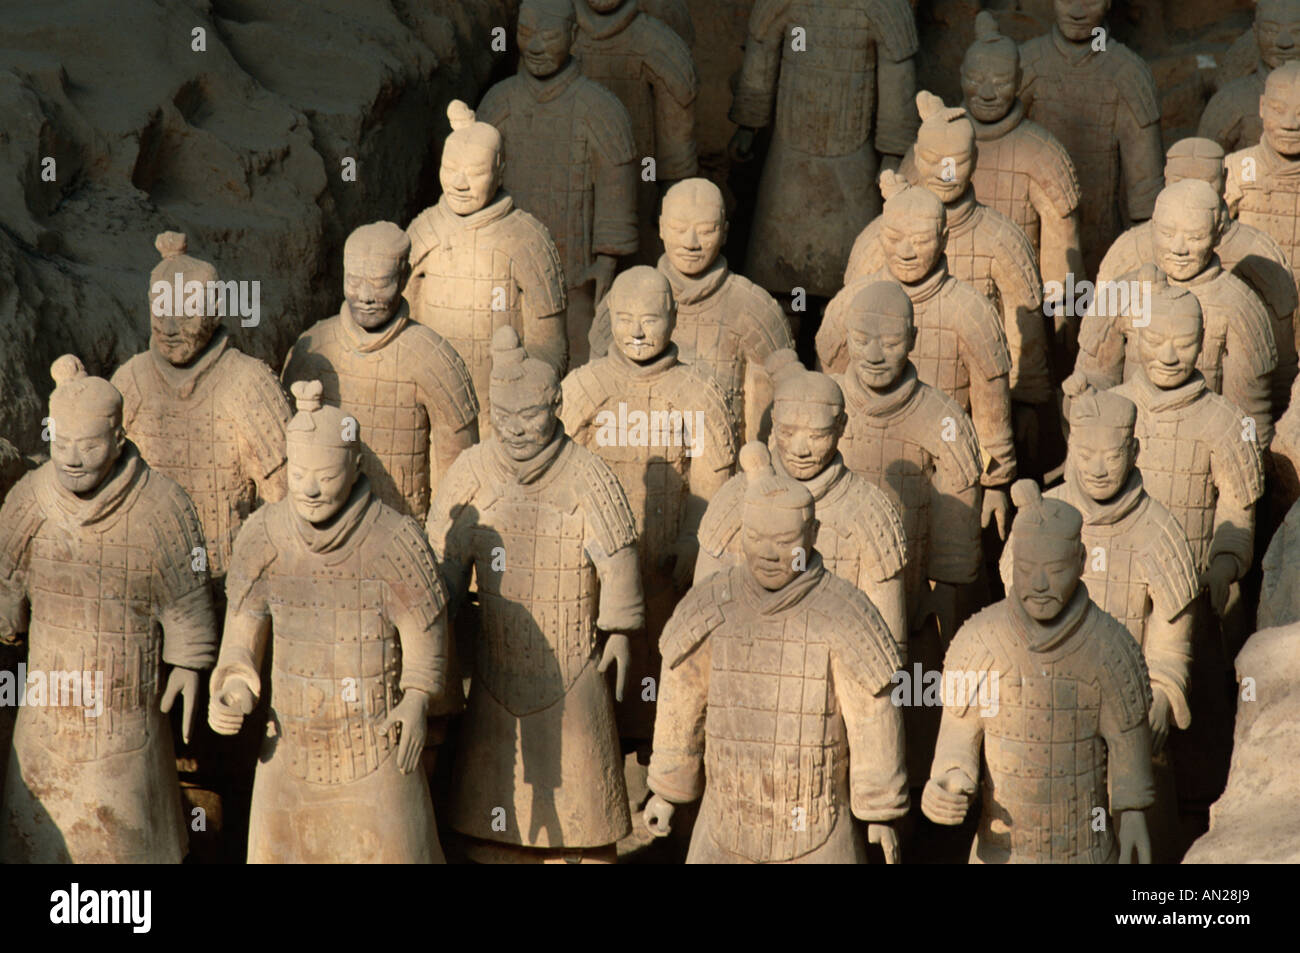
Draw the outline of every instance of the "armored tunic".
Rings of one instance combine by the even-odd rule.
[[[1265,83],[1269,69],[1261,64],[1257,70],[1245,76],[1237,78],[1220,87],[1210,99],[1200,117],[1197,136],[1216,141],[1227,154],[1259,144],[1263,132],[1259,103],[1265,91]]]
[[[427,531],[454,600],[464,594],[474,571],[480,608],[472,687],[462,727],[454,782],[451,826],[472,837],[530,847],[594,847],[613,843],[631,831],[622,764],[609,688],[597,673],[598,630],[625,633],[641,629],[645,619],[637,560],[635,521],[623,490],[606,463],[568,438],[558,422],[556,435],[545,449],[524,464],[509,459],[495,437],[464,452],[439,487]]]
[[[1008,376],[1011,363],[1007,341],[995,309],[972,286],[951,276],[942,258],[938,267],[920,283],[902,286],[912,301],[917,337],[911,359],[921,380],[952,397],[964,414],[969,414],[978,435],[980,451],[987,464],[979,469],[984,486],[1001,486],[1015,478],[1016,463],[1011,424],[1011,400]],[[894,279],[888,271],[861,279],[849,285],[830,302],[817,336],[817,353],[824,370],[837,373],[848,369],[847,308],[858,288],[873,281]]]
[[[764,368],[765,361],[776,350],[795,347],[789,325],[781,308],[767,292],[744,277],[731,271],[721,256],[703,274],[693,277],[685,276],[662,255],[656,267],[669,279],[677,309],[673,338],[682,360],[698,370],[709,370],[726,394],[734,419],[742,426],[745,440],[758,439],[772,400],[772,384]],[[601,302],[590,335],[592,359],[607,354],[611,344],[611,326],[607,302]]]
[[[838,452],[824,471],[813,479],[800,481],[813,495],[818,526],[816,545],[828,570],[866,594],[889,626],[902,659],[906,660],[907,623],[904,599],[900,599],[904,568],[907,561],[907,543],[902,517],[892,494],[848,469]],[[712,499],[699,528],[700,552],[694,576],[697,584],[715,572],[743,563],[742,539],[745,481],[743,474],[732,477]],[[775,446],[769,443],[773,466],[781,473],[784,469]],[[891,618],[890,606],[905,610],[900,618]]]
[[[1020,48],[1021,82],[1019,94],[1030,119],[1039,123],[1065,147],[1079,176],[1082,245],[1087,273],[1094,273],[1102,255],[1121,230],[1123,221],[1141,221],[1150,218],[1163,181],[1163,154],[1160,133],[1160,112],[1157,88],[1144,60],[1108,33],[1102,51],[1094,51],[1090,42],[1078,46],[1067,41],[1055,24],[1048,33],[1028,41]]]
[[[0,639],[28,632],[28,670],[50,679],[42,700],[29,682],[17,716],[7,770],[0,838],[0,859],[7,863],[179,863],[187,852],[188,830],[182,811],[170,727],[159,708],[166,665],[202,671],[213,664],[218,636],[208,572],[194,568],[193,554],[205,543],[199,519],[184,491],[164,475],[149,468],[129,441],[114,469],[91,495],[82,498],[63,488],[50,461],[14,486],[0,511]]]
[[[282,377],[286,385],[299,380],[321,380],[325,400],[358,419],[363,469],[377,498],[400,513],[423,520],[428,513],[431,494],[461,451],[477,441],[478,402],[468,368],[452,346],[436,332],[410,320],[406,302],[386,327],[371,333],[356,324],[345,301],[338,315],[317,323],[302,334],[288,357]]]
[[[225,329],[218,329],[209,344],[188,368],[176,368],[153,348],[130,359],[114,373],[111,382],[123,396],[123,427],[150,467],[180,484],[195,505],[203,527],[210,573],[220,583],[241,525],[260,502],[274,502],[285,496],[284,430],[291,413],[273,372],[262,362],[235,349]]]
[[[687,863],[863,862],[863,853],[849,816],[876,822],[894,820],[907,812],[908,792],[903,757],[902,710],[891,703],[888,688],[900,661],[886,625],[863,593],[825,570],[815,549],[807,570],[775,593],[762,589],[745,567],[733,567],[710,578],[687,593],[665,630],[661,646],[665,664],[649,779],[651,791],[680,804],[703,797]]]
[[[426,863],[442,861],[427,782],[420,770],[404,775],[397,766],[398,728],[379,731],[406,691],[419,690],[436,702],[445,691],[447,678],[446,598],[432,554],[416,522],[379,502],[363,475],[340,513],[321,527],[301,519],[288,499],[259,511],[240,534],[230,572],[228,615],[220,660],[211,680],[214,695],[234,676],[246,682],[256,698],[263,692],[259,674],[270,627],[272,640],[271,724],[254,781],[248,859],[250,863]]]
[[[950,275],[985,296],[1000,316],[1010,355],[1010,387],[1013,398],[1021,403],[1039,404],[1051,401],[1053,392],[1048,367],[1046,326],[1044,321],[1042,292],[1035,251],[1022,231],[1003,214],[978,203],[969,187],[961,198],[947,206],[948,238],[944,255]],[[871,222],[855,242],[845,274],[845,284],[885,271],[887,264],[880,241],[881,219]]]
[[[584,75],[612,92],[627,110],[631,119],[638,166],[646,156],[655,159],[655,176],[647,180],[643,175],[638,178],[639,257],[646,263],[653,262],[656,243],[660,182],[673,182],[698,174],[694,106],[699,90],[699,82],[689,45],[665,23],[640,11],[637,0],[626,0],[620,8],[608,13],[597,13],[583,0],[573,3],[580,29],[572,51]]]
[[[687,0],[638,0],[638,5],[642,12],[667,24],[685,43],[688,47],[693,47],[695,40],[694,26]]]
[[[564,275],[557,250],[549,232],[536,218],[515,206],[511,196],[501,192],[489,205],[470,215],[457,215],[443,199],[416,217],[406,231],[411,241],[410,262],[413,274],[405,292],[413,319],[435,331],[451,344],[468,367],[479,403],[479,434],[490,432],[488,388],[491,366],[491,338],[498,326],[511,325],[534,356],[552,365],[560,376],[565,371],[567,346],[563,316],[567,304]]]
[[[1260,449],[1243,422],[1241,411],[1208,389],[1199,371],[1181,386],[1167,391],[1154,387],[1141,369],[1114,391],[1134,402],[1138,411],[1135,435],[1141,444],[1137,461],[1147,492],[1166,507],[1184,528],[1200,574],[1221,554],[1230,555],[1238,564],[1238,579],[1249,567],[1253,557],[1254,507],[1264,490],[1264,474]]]
[[[835,378],[845,394],[848,423],[839,445],[846,467],[893,494],[903,521],[907,558],[905,569],[906,601],[910,615],[909,626],[913,631],[922,622],[920,596],[926,580],[955,584],[974,582],[980,562],[981,470],[978,442],[969,419],[947,395],[918,381],[914,369],[909,366],[902,381],[889,394],[877,395],[858,384],[853,372]]]
[[[906,0],[757,0],[751,13],[745,55],[729,117],[740,126],[756,128],[775,126],[762,178],[746,261],[748,274],[759,286],[780,294],[802,286],[809,294],[828,297],[839,288],[842,269],[855,236],[880,210],[876,153],[901,156],[916,135],[914,56],[919,48],[914,16]]]
[[[1139,646],[1126,629],[1093,603],[1085,586],[1080,586],[1060,617],[1047,626],[1030,619],[1015,597],[976,613],[956,634],[944,661],[945,678],[951,673],[996,683],[997,710],[982,709],[970,693],[953,692],[955,704],[945,704],[931,775],[938,778],[954,767],[983,782],[982,813],[970,857],[971,863],[1114,863],[1118,857],[1114,818],[1122,812],[1150,808],[1155,798],[1148,714],[1152,693]],[[1097,808],[1109,811],[1104,826],[1093,822]]]
[[[558,251],[568,290],[584,284],[597,254],[620,256],[633,254],[638,248],[637,201],[637,168],[631,118],[616,96],[597,83],[581,75],[577,60],[572,60],[557,75],[539,81],[521,66],[520,72],[490,88],[477,111],[478,120],[496,126],[504,139],[506,160],[503,184],[518,206],[536,217],[549,230]]]

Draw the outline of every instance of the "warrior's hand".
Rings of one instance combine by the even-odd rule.
[[[218,734],[227,736],[236,735],[241,729],[245,716],[252,712],[255,702],[252,690],[245,681],[237,676],[228,677],[219,692],[210,695],[208,719],[210,727]]]
[[[751,128],[742,126],[737,128],[728,145],[728,156],[734,162],[740,164],[748,163],[754,158],[753,147],[756,131]]]
[[[671,820],[676,807],[658,794],[652,794],[644,809],[643,820],[646,827],[655,837],[666,837],[671,831]]]
[[[1168,737],[1172,709],[1168,696],[1158,687],[1154,687],[1153,692],[1153,702],[1149,712],[1149,720],[1152,736],[1152,755],[1159,755]]]
[[[400,734],[397,755],[398,767],[402,774],[410,774],[418,764],[425,742],[427,731],[427,713],[429,697],[425,692],[414,689],[407,689],[400,703],[391,709],[387,717],[376,729],[379,734],[387,734],[394,725],[400,725]]]
[[[161,711],[165,714],[170,713],[177,695],[181,693],[183,700],[182,731],[182,741],[187,744],[190,738],[194,709],[200,686],[200,675],[197,671],[180,667],[173,667],[169,675],[161,704]]]
[[[899,838],[892,825],[884,823],[869,823],[868,828],[868,839],[870,843],[880,845],[884,854],[886,864],[900,864],[900,856]]]
[[[1140,810],[1128,810],[1120,813],[1118,818],[1119,864],[1133,863],[1132,857],[1136,851],[1136,864],[1151,864],[1151,842],[1144,812]]]
[[[617,257],[605,254],[598,254],[594,263],[585,274],[583,283],[594,280],[595,284],[593,301],[597,306],[604,298],[612,283],[618,262]]]
[[[933,777],[926,783],[922,796],[922,809],[924,814],[936,823],[948,826],[958,826],[964,821],[975,791],[975,782],[960,768],[953,768],[941,776]]]
[[[1201,583],[1208,589],[1211,605],[1216,615],[1221,617],[1226,607],[1232,582],[1236,581],[1237,569],[1236,561],[1229,555],[1222,553],[1216,555],[1210,567],[1202,574]]]
[[[986,487],[984,490],[981,526],[985,528],[995,523],[999,539],[1005,540],[1010,522],[1011,503],[1007,491],[1003,488]]]
[[[617,663],[614,692],[616,701],[622,702],[627,673],[630,663],[630,639],[626,634],[618,633],[611,633],[607,638],[601,661],[598,667],[598,673],[603,675],[613,661]]]

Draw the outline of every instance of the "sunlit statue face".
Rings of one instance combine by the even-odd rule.
[[[1254,29],[1262,61],[1270,71],[1283,63],[1300,58],[1300,0],[1259,0],[1256,11]]]
[[[903,376],[915,340],[915,328],[905,317],[872,313],[853,316],[848,323],[848,349],[850,370],[863,387],[878,391],[887,391]]]
[[[626,357],[637,363],[646,363],[660,356],[669,345],[675,324],[675,312],[669,298],[664,294],[621,291],[617,288],[608,295],[612,335],[615,344]]]
[[[1124,487],[1135,465],[1138,443],[1127,428],[1096,425],[1072,426],[1069,441],[1069,457],[1073,465],[1079,488],[1095,501],[1103,502],[1112,498]]]
[[[1018,88],[1017,66],[1014,60],[999,51],[976,46],[969,50],[963,63],[961,78],[965,108],[974,119],[986,123],[997,122],[1007,115],[1016,100]]]
[[[1201,348],[1203,328],[1202,322],[1191,316],[1162,314],[1153,310],[1149,324],[1139,330],[1139,345],[1140,359],[1146,375],[1152,384],[1161,389],[1172,389],[1185,383],[1195,371]]]
[[[344,506],[360,473],[359,455],[355,449],[321,446],[299,439],[295,439],[291,436],[286,445],[288,494],[295,511],[302,519],[314,524],[325,523],[337,514]]]
[[[481,146],[465,137],[452,134],[445,143],[440,170],[440,180],[446,202],[455,214],[465,216],[481,210],[495,197],[500,187],[503,168],[499,151]]]
[[[810,514],[796,509],[747,504],[742,529],[742,549],[746,564],[754,577],[765,590],[775,591],[787,585],[806,569],[812,554],[816,525]]]
[[[671,192],[665,199],[660,221],[660,233],[669,262],[682,274],[691,277],[701,274],[717,260],[727,236],[727,228],[724,209],[718,205],[683,193]]]
[[[1058,539],[1045,534],[1027,533],[1015,538],[1012,580],[1013,591],[1030,617],[1040,622],[1048,623],[1058,617],[1070,601],[1078,587],[1084,566],[1085,550],[1079,541]]]
[[[152,341],[156,349],[170,364],[180,367],[188,366],[207,346],[220,325],[221,317],[215,314],[217,297],[207,293],[207,274],[202,278],[181,276],[181,286],[185,293],[178,302],[174,294],[156,294],[151,286],[149,298]],[[186,283],[191,280],[204,282],[201,306],[197,309],[185,307],[190,300]],[[175,288],[174,279],[166,279]],[[215,280],[217,276],[213,272],[210,277]],[[185,313],[196,309],[198,313]]]
[[[1290,157],[1300,155],[1300,73],[1292,74],[1288,65],[1286,74],[1274,73],[1267,80],[1260,107],[1264,141],[1279,154]]]
[[[882,249],[889,270],[896,280],[910,285],[920,282],[933,271],[943,253],[948,235],[939,219],[927,217],[911,217],[884,212],[880,237]]]
[[[970,183],[975,166],[975,150],[969,142],[961,142],[957,136],[935,137],[922,136],[918,138],[914,151],[915,164],[921,184],[945,203],[950,203],[961,197]]]
[[[97,489],[109,475],[124,449],[126,437],[121,425],[106,417],[66,413],[54,421],[50,452],[56,478],[65,489],[75,494],[86,495]]]
[[[560,71],[569,61],[571,48],[576,36],[577,26],[572,7],[567,0],[527,0],[520,9],[516,37],[525,69],[536,78],[545,79]]]
[[[364,248],[354,252],[344,251],[344,294],[353,319],[363,328],[370,330],[383,326],[397,313],[401,304],[401,293],[408,271],[407,261],[386,256],[370,254]]]
[[[1063,35],[1072,42],[1083,42],[1092,40],[1094,29],[1101,26],[1110,8],[1110,0],[1054,0],[1054,11],[1058,27]]]
[[[523,462],[533,458],[550,443],[555,432],[560,408],[560,394],[558,386],[545,393],[540,393],[532,388],[512,388],[505,386],[493,386],[491,393],[491,421],[498,440],[509,457],[516,462]]]
[[[1157,265],[1174,280],[1187,281],[1197,276],[1210,264],[1218,238],[1218,210],[1182,206],[1172,201],[1158,201],[1152,219],[1154,249]]]
[[[783,468],[794,479],[807,481],[822,473],[834,458],[845,421],[842,414],[837,415],[835,407],[822,403],[802,403],[792,400],[778,400],[772,406],[772,431],[776,453]]]

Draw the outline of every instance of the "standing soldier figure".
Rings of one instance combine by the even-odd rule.
[[[1257,0],[1253,31],[1258,47],[1259,65],[1253,72],[1235,79],[1222,86],[1209,101],[1201,115],[1197,136],[1216,141],[1227,153],[1255,146],[1260,141],[1262,130],[1259,107],[1269,72],[1287,62],[1300,58],[1300,0]]]
[[[182,809],[171,731],[163,715],[183,696],[182,737],[188,741],[202,670],[212,667],[217,639],[209,574],[199,561],[205,542],[196,509],[178,484],[149,467],[123,431],[123,398],[107,380],[87,376],[79,360],[66,354],[51,367],[56,386],[49,400],[50,460],[15,484],[0,509],[0,640],[12,644],[20,633],[28,633],[28,683],[22,686],[0,817],[0,861],[7,863],[180,863],[187,851],[188,825]],[[80,694],[69,687],[71,676],[81,685]],[[163,688],[163,666],[171,667]]]
[[[796,481],[776,474],[762,445],[749,444],[741,454],[746,478],[743,524],[744,564],[727,568],[697,585],[681,602],[665,630],[661,646],[665,665],[649,782],[655,794],[645,810],[646,825],[656,836],[667,836],[676,805],[703,798],[686,863],[863,863],[866,855],[853,817],[868,823],[869,842],[881,845],[888,863],[898,863],[898,836],[892,825],[908,811],[902,712],[891,700],[889,687],[901,663],[888,627],[863,593],[828,571],[813,544],[818,530],[811,493]]]
[[[619,481],[599,457],[569,439],[559,418],[562,389],[551,365],[526,356],[513,329],[504,326],[495,332],[491,398],[495,436],[461,454],[439,489],[427,531],[454,604],[465,596],[473,571],[481,609],[472,686],[459,740],[450,825],[470,837],[469,858],[483,862],[614,862],[616,841],[630,833],[631,823],[613,707],[603,673],[617,662],[615,698],[621,701],[631,651],[629,635],[645,627],[645,613],[638,564],[635,520]],[[598,655],[598,631],[609,633]]]
[[[513,196],[500,187],[506,162],[500,133],[491,125],[475,121],[475,113],[457,99],[447,109],[453,131],[444,144],[440,172],[443,194],[438,203],[418,215],[409,226],[411,276],[404,293],[414,319],[438,333],[453,346],[469,369],[480,406],[478,425],[480,435],[490,427],[488,391],[491,363],[490,343],[496,327],[511,325],[537,357],[551,363],[561,375],[567,361],[567,342],[563,317],[567,304],[560,256],[545,225],[515,205]]]

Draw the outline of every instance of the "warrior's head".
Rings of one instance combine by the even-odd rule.
[[[655,268],[642,265],[633,267],[622,273],[613,281],[606,300],[609,308],[612,338],[621,353],[634,362],[645,364],[657,359],[669,346],[676,321],[676,305],[668,279]]]
[[[448,108],[447,114],[453,131],[445,141],[440,169],[440,182],[449,208],[458,215],[470,215],[486,206],[495,196],[500,188],[504,169],[503,139],[497,129],[489,124],[476,121],[476,114],[462,101],[454,99]]]
[[[568,64],[572,46],[577,36],[578,26],[572,0],[523,0],[519,13],[517,28],[517,42],[525,68],[535,78],[544,79],[556,74]]]
[[[1152,231],[1156,264],[1170,277],[1179,281],[1187,281],[1197,276],[1209,266],[1222,231],[1221,198],[1211,185],[1198,179],[1185,179],[1163,189],[1157,199],[1152,218]]]
[[[854,291],[848,305],[845,319],[850,372],[859,385],[872,391],[883,392],[890,390],[905,373],[916,338],[913,307],[910,299],[898,283],[890,281],[878,281],[859,286]]]
[[[900,282],[914,284],[921,282],[934,271],[943,255],[948,237],[945,207],[940,199],[927,188],[908,185],[903,178],[889,169],[880,174],[880,185],[885,201],[881,219],[880,242],[889,272]]]
[[[946,204],[959,200],[969,185],[975,168],[976,150],[974,127],[963,107],[946,107],[942,100],[932,93],[922,90],[916,94],[917,109],[922,120],[913,152],[921,184]]]
[[[1147,265],[1138,271],[1138,279],[1148,291],[1149,310],[1148,323],[1139,328],[1139,355],[1143,371],[1153,385],[1162,389],[1172,389],[1185,384],[1195,371],[1203,339],[1203,315],[1199,301],[1190,291],[1169,284],[1164,274],[1152,265]]]
[[[49,399],[50,431],[51,435],[50,454],[56,478],[63,487],[74,494],[86,496],[94,492],[108,476],[125,448],[126,438],[123,426],[123,397],[110,382],[98,377],[88,376],[80,360],[72,355],[63,355],[51,365],[51,375],[56,385]]]
[[[660,220],[660,233],[668,260],[684,276],[697,276],[710,268],[717,259],[726,240],[728,230],[725,205],[721,190],[706,178],[692,178],[676,183],[665,194]]]
[[[554,368],[548,363],[528,356],[515,330],[508,325],[497,328],[492,340],[493,361],[489,389],[492,423],[497,439],[509,457],[516,462],[526,462],[543,450],[554,438],[561,405],[561,387]]]
[[[781,349],[770,355],[764,367],[773,381],[774,393],[771,411],[772,443],[785,472],[799,481],[811,480],[823,472],[834,458],[847,420],[843,393],[835,380],[826,374],[808,371],[800,362],[793,349]]]
[[[1082,518],[1078,510],[1063,501],[1042,498],[1038,485],[1033,480],[1020,480],[1013,484],[1011,494],[1017,509],[1014,525],[1012,588],[1011,597],[1018,600],[1030,617],[1041,623],[1049,623],[1060,615],[1075,594],[1085,567],[1086,549],[1081,540]]]
[[[997,122],[1007,115],[1016,101],[1020,78],[1020,66],[1018,48],[1015,41],[999,32],[996,18],[989,10],[978,12],[975,23],[975,40],[967,50],[961,66],[961,80],[965,107],[973,118],[984,123]]]
[[[287,489],[295,511],[302,519],[314,524],[324,524],[344,507],[360,474],[360,438],[358,422],[339,408],[323,404],[323,384],[318,381],[300,381],[290,385],[297,411],[286,427]]]
[[[1254,33],[1258,44],[1261,60],[1268,70],[1273,70],[1285,62],[1300,59],[1300,0],[1258,0],[1254,24]]]
[[[344,294],[353,320],[364,329],[373,330],[381,327],[396,315],[402,303],[401,294],[409,273],[410,239],[401,228],[391,222],[381,221],[359,227],[350,234],[344,245]]]
[[[1089,386],[1085,378],[1076,372],[1063,382],[1063,390],[1071,399],[1069,417],[1070,429],[1067,465],[1078,488],[1093,500],[1104,502],[1114,497],[1126,484],[1136,464],[1139,445],[1135,435],[1136,407],[1131,401],[1111,390],[1096,390]]]
[[[1292,60],[1284,63],[1269,73],[1265,83],[1265,89],[1260,101],[1260,113],[1263,129],[1263,141],[1279,154],[1288,157],[1300,156],[1300,61]]]
[[[1102,25],[1111,7],[1111,0],[1054,0],[1054,11],[1057,27],[1066,39],[1074,43],[1091,42],[1094,30]]]
[[[184,233],[164,231],[156,237],[155,246],[163,258],[150,273],[150,303],[152,346],[168,362],[179,367],[188,365],[203,351],[220,325],[221,318],[216,309],[217,295],[209,292],[218,280],[218,272],[212,264],[187,254],[187,239]]]
[[[752,441],[740,450],[739,461],[746,478],[746,485],[742,521],[742,549],[748,569],[759,584],[768,591],[776,591],[789,584],[807,567],[812,555],[818,525],[814,515],[814,500],[808,489],[794,479],[775,473],[767,447]]]
[[[1189,178],[1199,180],[1210,185],[1216,195],[1223,196],[1225,181],[1224,159],[1225,151],[1216,141],[1206,138],[1190,137],[1175,142],[1167,151],[1164,169],[1164,179],[1166,187]]]

